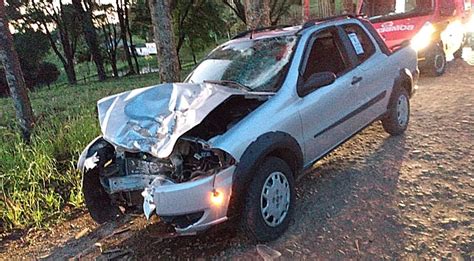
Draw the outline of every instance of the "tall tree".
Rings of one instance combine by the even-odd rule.
[[[255,1],[251,0],[222,0],[222,2],[232,10],[239,19],[250,27],[248,23],[247,12],[253,7],[252,11],[257,13],[257,17],[261,15],[265,21],[262,25],[256,26],[259,27],[271,25],[277,25],[280,20],[290,9],[291,5],[301,3],[301,0],[259,0]],[[269,19],[270,23],[265,19]],[[245,5],[241,2],[244,1]]]
[[[172,24],[171,10],[171,0],[150,0],[149,2],[152,21],[153,24],[154,36],[158,54],[157,55],[160,77],[162,82],[175,82],[180,80],[180,74],[179,63],[174,36],[174,32]]]
[[[246,18],[245,7],[241,1],[242,0],[222,0],[222,2],[230,8],[242,22],[247,23]]]
[[[130,14],[131,30],[134,35],[138,35],[142,38],[149,42],[153,41],[153,28],[149,9],[148,0],[135,0],[133,5],[130,6]]]
[[[342,6],[343,8],[343,12],[346,13],[354,13],[355,11],[354,4],[352,0],[343,0]]]
[[[34,122],[34,117],[26,88],[17,53],[13,46],[13,40],[9,28],[8,20],[6,18],[4,0],[0,1],[0,62],[3,64],[8,85],[10,90],[10,94],[13,100],[17,118],[21,129],[23,139],[26,143],[30,143],[30,137]]]
[[[206,46],[215,44],[215,36],[225,34],[227,25],[222,15],[215,15],[224,13],[224,6],[216,4],[214,2],[206,0],[188,0],[186,1],[179,1],[174,8],[173,15],[174,25],[176,30],[177,46],[176,45],[178,57],[180,57],[180,51],[186,42],[190,48],[193,59],[196,63],[195,51],[201,51]]]
[[[269,16],[270,16],[271,25],[277,25],[281,18],[289,12],[290,8],[294,3],[294,1],[286,0],[271,0],[270,3],[270,12]]]
[[[119,33],[118,33],[116,24],[111,21],[115,16],[116,12],[115,7],[111,4],[105,4],[99,6],[99,10],[103,12],[95,17],[97,22],[101,27],[107,56],[112,68],[113,73],[114,77],[118,77],[117,58],[118,45],[120,41]]]
[[[271,22],[270,17],[270,0],[245,0],[245,7],[247,26],[248,29],[257,29],[255,28],[270,26]]]
[[[123,46],[126,59],[128,64],[129,70],[129,74],[136,74],[135,69],[132,60],[129,44],[127,37],[127,29],[125,13],[125,5],[124,1],[120,0],[116,0],[117,15],[119,20],[120,32],[120,36]]]
[[[139,74],[140,72],[139,64],[138,62],[137,55],[136,51],[135,46],[133,43],[133,35],[131,31],[130,25],[129,10],[129,2],[128,0],[124,0],[124,4],[125,22],[126,29],[130,43],[131,54],[134,60],[136,68],[136,73]]]
[[[182,47],[185,42],[186,32],[185,27],[185,23],[187,19],[190,12],[191,8],[196,9],[200,7],[196,6],[193,7],[193,5],[197,1],[193,0],[190,0],[186,1],[179,1],[174,9],[175,9],[176,13],[175,17],[177,18],[177,26],[178,39],[176,47],[176,51],[178,56],[178,60],[180,69],[182,68],[180,59],[179,58],[180,51]],[[193,23],[195,22],[194,20]]]
[[[70,4],[64,4],[63,0],[59,0],[58,4],[53,4],[52,1],[40,1],[28,0],[24,7],[26,11],[24,17],[29,25],[33,27],[35,23],[48,37],[52,48],[54,52],[60,60],[64,67],[68,80],[69,84],[76,84],[77,82],[75,68],[75,63],[74,59],[76,51],[77,43],[81,33],[80,24],[78,20],[77,14],[74,9]],[[54,31],[50,30],[54,27]],[[58,37],[60,41],[56,41]]]
[[[48,53],[51,48],[49,41],[46,35],[39,30],[35,31],[27,26],[24,30],[17,31],[13,36],[14,47],[18,55],[26,86],[29,89],[34,87],[38,84],[37,80],[40,67],[41,63]],[[34,48],[31,48],[33,42],[34,44]],[[8,11],[7,14],[8,17]]]
[[[91,0],[71,0],[77,14],[79,20],[82,26],[82,29],[89,51],[96,66],[99,81],[102,81],[106,79],[106,75],[103,63],[103,60],[99,45],[96,29],[93,23],[93,4]]]

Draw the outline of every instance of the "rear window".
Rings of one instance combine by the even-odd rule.
[[[343,30],[345,31],[358,58],[360,63],[364,62],[372,56],[375,52],[375,47],[367,34],[359,25],[353,24],[342,25]]]

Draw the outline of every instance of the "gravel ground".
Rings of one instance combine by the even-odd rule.
[[[76,217],[53,228],[9,236],[0,242],[0,259],[43,258],[54,260],[73,257],[89,259],[192,259],[200,257],[207,258],[260,259],[266,255],[280,256],[279,259],[371,259],[423,259],[427,258],[469,260],[474,260],[474,57],[468,54],[465,59],[473,65],[459,59],[450,63],[446,75],[438,78],[421,78],[418,91],[412,100],[412,119],[406,134],[398,137],[391,137],[383,131],[380,123],[375,123],[315,165],[297,185],[297,201],[295,214],[288,231],[278,240],[257,247],[249,242],[232,227],[232,223],[194,237],[174,237],[165,226],[155,220],[150,225],[141,217],[128,217],[120,222],[97,227],[85,213],[78,213]]]

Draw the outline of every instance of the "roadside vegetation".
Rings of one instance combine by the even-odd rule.
[[[69,213],[67,209],[76,208],[82,206],[81,181],[81,175],[74,169],[79,155],[83,149],[92,139],[100,134],[97,118],[96,107],[96,101],[105,96],[136,88],[153,85],[160,82],[157,74],[138,75],[116,80],[71,86],[54,87],[49,89],[44,88],[29,95],[37,120],[32,137],[32,141],[30,146],[25,145],[16,129],[16,124],[13,107],[11,100],[6,98],[0,99],[0,199],[0,226],[8,229],[26,227],[32,225],[38,227],[46,226],[52,221],[62,218]]]

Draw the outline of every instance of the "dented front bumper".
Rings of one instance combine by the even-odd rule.
[[[196,180],[178,184],[171,184],[153,185],[147,188],[142,195],[144,196],[144,207],[145,215],[148,215],[147,211],[154,211],[156,214],[164,219],[172,220],[173,218],[184,217],[188,215],[194,215],[198,214],[197,218],[189,220],[189,223],[182,223],[175,227],[177,233],[183,235],[194,234],[200,231],[205,230],[214,225],[223,222],[227,220],[227,212],[229,205],[232,188],[232,177],[236,166],[231,166],[214,175]]]

